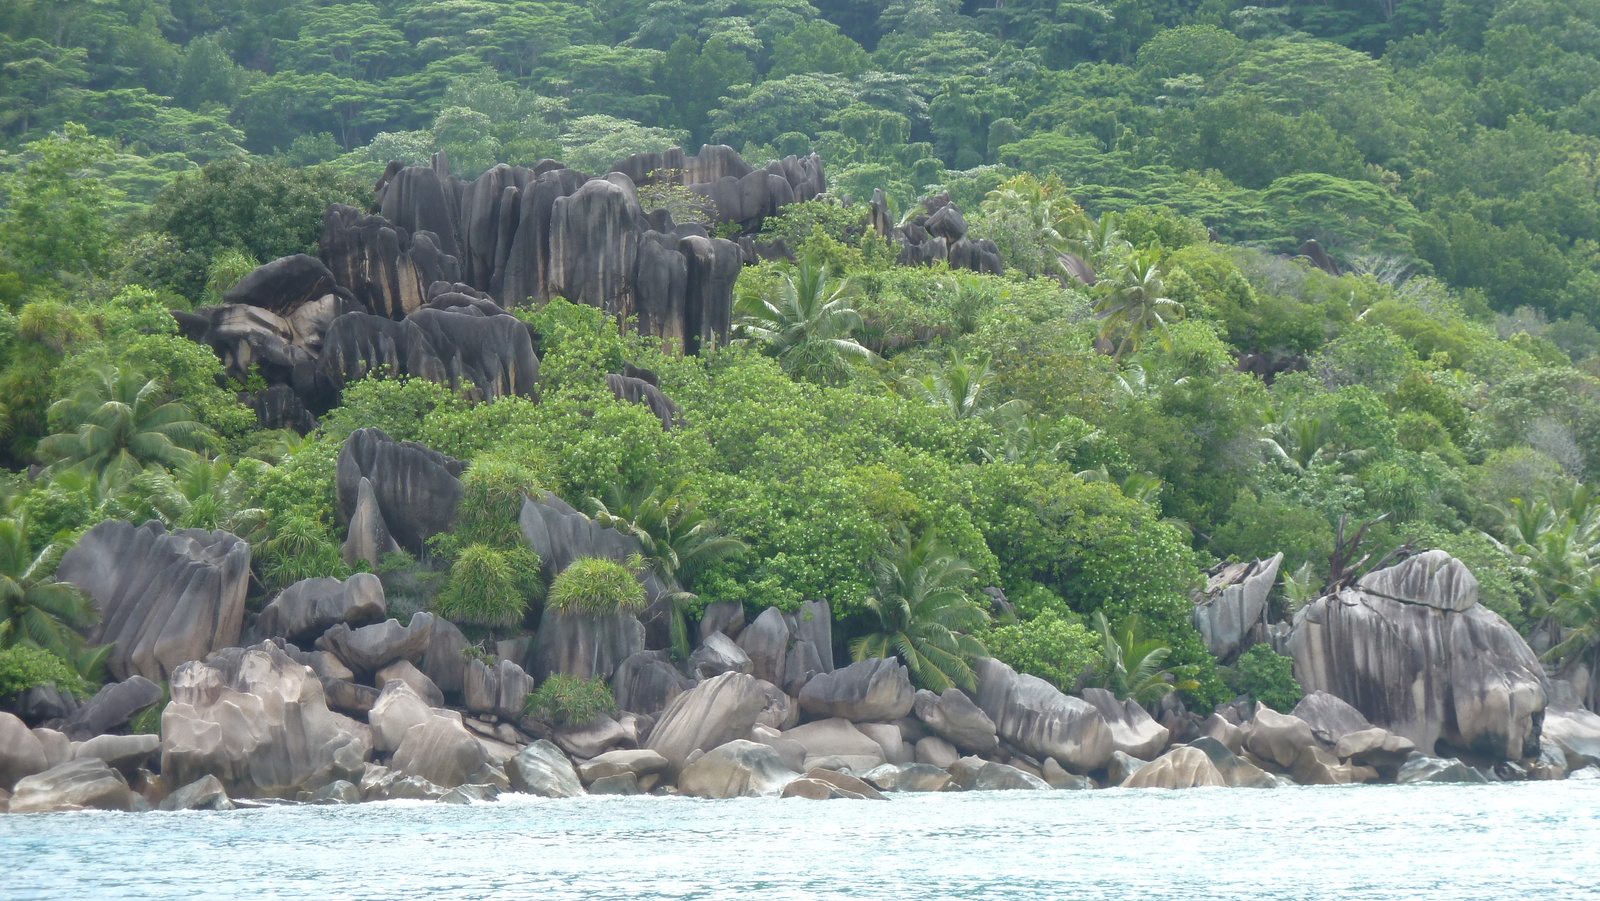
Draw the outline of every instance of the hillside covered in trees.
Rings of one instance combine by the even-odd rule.
[[[543,492],[650,543],[636,565],[685,590],[674,608],[690,623],[715,602],[796,612],[806,600],[830,603],[840,652],[919,660],[918,685],[968,684],[979,651],[1062,687],[1117,683],[1112,647],[1168,646],[1167,680],[1196,711],[1245,693],[1287,689],[1269,661],[1216,660],[1192,624],[1193,594],[1218,562],[1285,555],[1268,620],[1276,621],[1398,545],[1447,550],[1477,574],[1480,600],[1518,629],[1595,704],[1589,672],[1600,646],[1600,425],[1600,1],[1548,0],[1293,4],[1012,2],[991,7],[932,0],[317,3],[289,0],[158,0],[100,3],[6,1],[0,12],[0,457],[6,465],[1,645],[41,645],[98,679],[91,610],[47,589],[61,552],[104,519],[229,530],[251,543],[253,608],[301,579],[379,569],[394,611],[428,609],[459,622],[483,646],[533,630],[552,577],[517,537],[518,498]],[[742,269],[731,345],[684,356],[591,306],[558,299],[510,309],[538,337],[538,393],[475,398],[420,377],[355,380],[307,429],[264,429],[262,372],[235,372],[180,329],[181,314],[212,306],[261,263],[317,250],[329,204],[374,208],[373,182],[443,151],[455,176],[552,159],[595,174],[634,154],[725,143],[753,163],[815,153],[826,164],[828,194],[752,221],[722,221],[698,194],[667,182],[638,188],[638,203],[719,236],[786,248]],[[349,519],[334,476],[345,441],[368,426],[458,460],[463,487],[459,528],[375,564],[341,555]],[[922,229],[925,198],[944,193],[999,255],[1005,274],[898,264],[892,225]],[[678,419],[615,396],[606,375],[648,370]],[[1317,266],[1294,256],[1310,240],[1327,252]],[[1356,553],[1338,540],[1370,522]]]

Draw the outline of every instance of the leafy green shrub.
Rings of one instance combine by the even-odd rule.
[[[599,558],[580,558],[572,563],[555,578],[549,590],[548,608],[564,613],[601,615],[617,612],[638,612],[646,607],[645,589],[629,569],[613,561]]]
[[[601,715],[612,712],[617,708],[611,691],[602,679],[586,679],[566,674],[553,674],[527,698],[524,711],[527,716],[545,721],[553,725],[585,725]]]
[[[17,645],[0,652],[0,700],[9,700],[34,687],[54,683],[58,689],[81,696],[88,694],[90,686],[80,677],[71,664],[56,655],[42,649],[23,645]]]
[[[1275,653],[1270,646],[1258,643],[1242,654],[1236,664],[1240,689],[1261,703],[1280,712],[1290,712],[1303,696],[1303,690],[1293,675],[1293,662],[1291,658]]]
[[[984,639],[992,656],[1019,672],[1036,676],[1049,682],[1064,691],[1073,691],[1079,677],[1099,659],[1099,637],[1074,619],[1063,618],[1050,610],[1033,619],[992,629]]]
[[[510,626],[520,623],[527,611],[530,597],[536,597],[541,587],[538,576],[539,558],[533,552],[523,549],[502,550],[483,544],[468,544],[459,554],[452,565],[448,582],[433,602],[433,612],[455,622],[490,627]]]

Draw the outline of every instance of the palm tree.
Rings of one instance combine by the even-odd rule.
[[[1269,434],[1259,440],[1268,456],[1296,472],[1304,472],[1331,442],[1333,429],[1325,419],[1315,416],[1301,416],[1288,419],[1269,428]]]
[[[723,533],[716,519],[704,512],[682,483],[657,486],[639,486],[629,493],[612,486],[604,499],[588,498],[595,522],[636,538],[641,546],[637,568],[649,568],[667,588],[671,607],[669,624],[674,653],[686,659],[692,649],[687,626],[688,605],[698,597],[687,589],[704,569],[713,563],[743,555],[749,548],[743,541]]]
[[[997,420],[1009,421],[1026,413],[1026,402],[1014,400],[995,405],[985,397],[985,389],[992,374],[989,352],[974,352],[969,354],[953,351],[949,361],[938,370],[920,375],[908,374],[902,377],[901,382],[911,394],[938,408],[957,420],[980,420],[992,424]]]
[[[149,470],[135,481],[148,495],[147,502],[151,512],[169,527],[177,529],[192,528],[228,531],[250,540],[263,528],[268,517],[263,508],[247,506],[247,489],[230,459],[218,458],[213,460],[195,459],[178,468],[175,473],[157,469]]]
[[[878,357],[851,337],[864,321],[852,304],[854,290],[848,279],[834,280],[827,265],[807,258],[790,272],[782,273],[777,288],[767,295],[750,289],[741,292],[736,304],[737,326],[747,340],[756,342],[792,376],[822,383],[841,382],[850,375],[849,358],[875,362]]]
[[[1538,600],[1547,609],[1555,607],[1592,576],[1600,546],[1596,546],[1600,522],[1587,498],[1579,495],[1577,507],[1559,508],[1548,500],[1515,498],[1510,503],[1509,509],[1502,509],[1504,542],[1489,536],[1500,548],[1514,557],[1531,577]]]
[[[153,465],[175,467],[190,462],[212,440],[212,431],[194,419],[186,406],[169,401],[161,382],[108,366],[95,367],[71,397],[56,402],[50,409],[51,419],[65,423],[68,429],[41,440],[37,451],[53,471],[80,466],[98,474],[110,469],[134,473]]]
[[[1105,294],[1093,310],[1102,319],[1101,338],[1107,339],[1120,330],[1123,334],[1114,354],[1114,360],[1119,362],[1126,353],[1138,350],[1147,334],[1153,331],[1159,334],[1164,346],[1171,348],[1168,318],[1182,318],[1185,311],[1180,303],[1163,296],[1164,281],[1154,253],[1132,255],[1115,273],[1111,279],[1101,282]]]
[[[1102,611],[1096,611],[1095,621],[1102,638],[1102,658],[1091,680],[1096,686],[1107,689],[1120,700],[1132,699],[1142,705],[1154,703],[1177,689],[1195,689],[1199,683],[1189,678],[1188,667],[1180,667],[1176,673],[1163,670],[1162,666],[1172,649],[1158,640],[1141,637],[1139,617],[1132,616],[1125,620],[1119,629],[1113,630]]]
[[[1554,612],[1566,630],[1564,638],[1541,656],[1550,661],[1567,661],[1563,667],[1586,657],[1590,673],[1600,670],[1600,581],[1592,572],[1582,585],[1576,586],[1563,597]],[[1582,699],[1586,706],[1593,707],[1600,694],[1600,685],[1592,677],[1588,682],[1588,697]]]
[[[1053,272],[1063,285],[1096,283],[1095,270],[1121,254],[1125,245],[1115,227],[1114,217],[1106,216],[1097,221],[1087,215],[1068,195],[1066,185],[1056,175],[1041,179],[1024,173],[1003,182],[987,194],[982,208],[992,222],[1008,220],[1019,223],[1027,230],[1026,247],[1014,247],[1014,262],[1030,274],[1044,275]],[[1082,266],[1074,265],[1073,256]]]
[[[969,660],[989,653],[983,642],[972,634],[986,626],[990,615],[967,595],[975,570],[940,546],[931,528],[917,540],[904,535],[888,554],[871,565],[877,593],[866,601],[866,610],[875,617],[877,630],[851,641],[852,658],[857,662],[871,658],[896,656],[906,665],[915,684],[939,693],[955,685],[973,692],[977,683]]]
[[[16,518],[0,519],[0,648],[23,645],[41,648],[76,664],[84,648],[82,631],[98,623],[100,618],[96,603],[71,584],[53,581],[49,577],[66,548],[54,542],[36,554],[32,553],[26,538],[26,524]]]

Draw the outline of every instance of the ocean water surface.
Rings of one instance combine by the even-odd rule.
[[[95,812],[0,816],[0,897],[7,899],[747,899],[1340,899],[1600,899],[1600,781],[1465,786],[1437,785],[1069,792],[1011,792],[896,796],[889,802],[594,798],[548,800],[511,795],[493,803],[463,807],[416,802],[212,812],[125,814]]]

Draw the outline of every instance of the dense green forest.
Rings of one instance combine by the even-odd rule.
[[[746,547],[673,574],[703,602],[742,599],[751,610],[827,598],[849,637],[913,633],[935,619],[1013,664],[1068,687],[1101,656],[1093,615],[1138,626],[1174,648],[1168,665],[1193,668],[1189,699],[1208,705],[1233,695],[1189,623],[1190,592],[1216,561],[1286,553],[1282,615],[1323,586],[1341,518],[1365,524],[1374,559],[1403,541],[1448,550],[1474,568],[1486,604],[1560,655],[1600,646],[1600,511],[1585,487],[1600,465],[1600,0],[1402,0],[1239,6],[1230,0],[973,4],[930,0],[593,0],[585,3],[461,0],[332,4],[298,0],[1,1],[0,17],[0,454],[7,466],[2,643],[37,643],[76,656],[71,606],[29,601],[70,538],[108,516],[231,529],[251,540],[263,593],[310,575],[341,574],[331,468],[343,438],[369,424],[470,462],[467,493],[482,521],[444,544],[413,585],[419,603],[461,604],[473,592],[537,598],[506,528],[508,497],[546,487],[581,509],[641,511],[652,496],[676,525],[704,522]],[[762,237],[786,237],[803,263],[748,266],[739,284],[747,328],[734,347],[683,359],[565,301],[518,311],[543,336],[541,397],[472,405],[435,384],[374,379],[354,387],[310,436],[260,431],[210,349],[182,338],[168,311],[209,304],[260,262],[313,249],[327,203],[371,204],[371,184],[391,159],[420,164],[443,149],[460,175],[553,157],[594,172],[631,153],[725,142],[753,161],[818,152],[837,201],[804,203],[765,224]],[[881,187],[897,215],[945,190],[1006,261],[1006,277],[894,266],[892,249],[868,228],[864,200]],[[656,371],[685,424],[667,432],[647,409],[615,401],[600,381],[627,362]],[[1018,606],[1015,624],[951,608],[996,585]],[[1088,288],[1058,270],[1062,250],[1090,261],[1102,278]],[[1309,238],[1326,247],[1340,275],[1287,258]],[[494,608],[477,625],[501,634],[531,614]],[[910,625],[880,600],[912,596]]]

